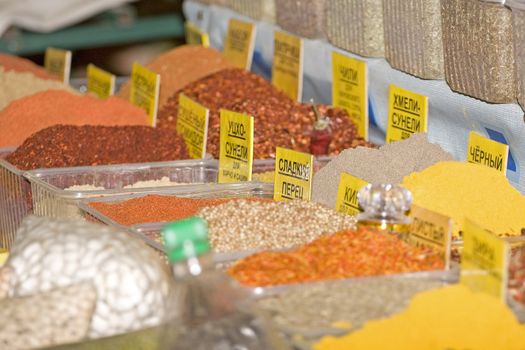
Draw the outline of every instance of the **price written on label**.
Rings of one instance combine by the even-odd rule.
[[[336,210],[341,213],[351,215],[355,215],[361,212],[358,201],[358,191],[369,183],[347,173],[341,173],[336,202]]]
[[[150,119],[150,125],[154,127],[156,126],[157,112],[159,96],[160,80],[160,75],[144,67],[137,63],[134,63],[132,69],[131,83],[130,102],[142,109],[146,112]]]
[[[99,68],[92,64],[87,65],[87,88],[88,92],[94,93],[100,98],[104,99],[114,94],[115,88],[115,75],[108,72]]]
[[[277,146],[276,151],[275,178],[274,183],[274,200],[278,201],[283,200],[289,200],[300,199],[310,201],[312,189],[313,165],[313,156],[310,154],[299,152]]]
[[[72,56],[72,52],[68,50],[64,50],[55,48],[47,48],[45,53],[44,62],[45,69],[50,73],[59,77],[65,84],[69,84]]]
[[[509,146],[482,136],[474,132],[470,132],[469,137],[467,160],[470,163],[480,164],[492,168],[496,169],[506,174],[509,151]]]
[[[230,19],[229,21],[227,34],[224,46],[224,56],[235,66],[242,69],[250,70],[252,62],[254,47],[256,30],[254,25],[252,23],[240,21],[235,19]]]
[[[272,70],[272,84],[294,100],[300,101],[302,97],[303,71],[303,39],[283,32],[276,31],[274,34],[274,52]]]
[[[463,235],[464,245],[462,254],[461,269],[461,283],[466,285],[474,290],[484,292],[499,298],[504,301],[506,296],[508,276],[508,260],[509,246],[507,242],[488,231],[480,227],[469,220],[466,220],[463,230]]]
[[[390,85],[389,93],[388,116],[386,139],[386,143],[403,140],[410,137],[414,133],[423,132],[427,132],[428,110],[428,100],[427,96],[421,95],[398,87],[394,85]]]
[[[367,63],[363,61],[334,52],[332,54],[332,68],[333,80],[332,91],[333,105],[345,109],[353,122],[357,127],[359,135],[368,140],[368,127],[369,123],[368,108],[368,93],[367,70]]]
[[[452,224],[452,220],[451,218],[418,206],[413,205],[410,211],[410,216],[412,219],[407,240],[410,244],[421,247],[430,248],[441,253],[447,269],[450,268]]]
[[[184,140],[191,158],[204,158],[206,153],[207,135],[209,115],[209,110],[186,96],[183,94],[179,94],[179,105],[176,129],[178,134],[182,136]]]
[[[219,168],[219,183],[237,182],[244,181],[251,181],[253,158],[253,140],[254,120],[253,116],[247,115],[226,110],[220,110],[220,145]]]
[[[190,21],[185,21],[185,36],[187,44],[194,45],[198,45],[208,48],[210,45],[209,34],[199,29],[195,24]]]

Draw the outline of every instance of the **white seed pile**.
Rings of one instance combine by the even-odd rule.
[[[89,331],[92,315],[95,308],[97,297],[96,289],[89,284],[78,284],[41,293],[26,297],[3,299],[0,303],[0,318],[3,324],[0,328],[0,348],[14,350],[47,347],[60,344],[77,342],[85,339]]]
[[[316,203],[300,201],[276,202],[265,202],[241,200],[234,200],[220,205],[201,209],[198,215],[208,222],[210,242],[215,252],[223,252],[242,251],[260,249],[282,249],[310,242],[324,234],[334,233],[342,230],[355,228],[356,218],[340,214],[333,210]]]
[[[346,333],[350,330],[335,327],[335,323],[343,322],[351,325],[352,329],[360,328],[366,321],[388,317],[403,310],[414,295],[426,290],[443,286],[443,282],[426,278],[401,278],[384,277],[380,278],[371,278],[357,279],[353,281],[341,281],[317,284],[308,284],[288,290],[274,297],[258,300],[258,306],[271,314],[276,325],[283,331],[289,334],[300,334],[308,338],[315,338],[329,334]]]
[[[414,172],[418,172],[438,162],[443,161],[453,160],[452,156],[437,145],[429,143],[425,133],[415,134],[405,140],[388,144],[376,149],[360,147],[344,151],[314,175],[313,182],[312,200],[325,205],[331,208],[335,208],[338,187],[341,173],[345,172],[374,184],[388,183],[393,184],[398,184],[402,182],[404,177]]]

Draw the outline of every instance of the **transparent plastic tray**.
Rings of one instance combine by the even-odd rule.
[[[31,182],[34,214],[42,216],[73,218],[82,218],[83,214],[78,208],[78,204],[82,199],[112,196],[127,195],[133,193],[143,193],[160,189],[167,189],[180,186],[189,187],[199,184],[216,182],[217,176],[217,162],[213,160],[184,160],[178,161],[102,166],[77,167],[53,169],[41,169],[27,172],[23,175]],[[133,185],[140,181],[147,181],[158,180],[166,176],[170,181],[181,184],[157,187],[153,184],[144,184],[144,187],[136,188],[125,188],[126,186]],[[77,190],[67,190],[68,187],[75,186],[93,186],[105,188],[98,190],[83,189]]]
[[[273,198],[273,184],[268,184],[256,182],[247,182],[245,183],[219,184],[207,184],[188,187],[184,186],[152,190],[146,193],[139,193],[127,194],[119,196],[110,196],[102,198],[87,198],[80,201],[79,207],[82,212],[85,219],[112,226],[125,231],[139,238],[156,251],[162,258],[166,259],[165,251],[160,239],[160,232],[163,226],[167,222],[147,223],[130,226],[122,225],[90,206],[91,203],[120,203],[133,198],[139,198],[151,194],[155,194],[167,196],[173,196],[189,198],[244,198],[248,197]],[[214,255],[214,261],[218,264],[227,263],[244,257],[254,252],[242,252],[238,253],[219,253]]]
[[[32,213],[31,192],[30,184],[23,176],[24,171],[17,168],[5,160],[5,157],[15,150],[11,148],[0,149],[0,248],[9,249],[14,241],[16,232],[24,217]]]

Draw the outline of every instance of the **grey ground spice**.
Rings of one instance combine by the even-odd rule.
[[[511,10],[500,4],[468,0],[442,0],[443,38],[446,80],[452,90],[492,103],[513,103],[516,99],[514,57],[514,52],[512,34],[512,21]]]
[[[382,0],[331,0],[326,2],[326,23],[325,30],[328,40],[334,45],[356,54],[369,57],[384,57],[384,44],[383,11]]]
[[[314,175],[313,182],[312,200],[325,205],[331,208],[335,208],[338,186],[341,173],[345,172],[374,184],[385,183],[398,184],[402,182],[404,177],[414,172],[420,171],[440,161],[453,160],[452,156],[437,145],[428,142],[426,134],[418,133],[405,140],[384,145],[379,149],[371,149],[360,147],[344,151]]]
[[[258,300],[258,306],[271,314],[274,322],[282,330],[290,334],[300,334],[306,337],[317,337],[328,334],[347,333],[349,329],[338,329],[334,327],[334,323],[343,322],[351,324],[352,329],[357,329],[370,320],[385,318],[401,311],[407,306],[411,298],[419,292],[443,286],[443,282],[420,277],[416,278],[407,277],[401,278],[385,277],[381,278],[371,278],[357,279],[353,281],[342,281],[305,285],[291,289],[274,297]]]
[[[525,110],[525,10],[512,9],[513,25],[515,60],[516,83],[517,97],[519,103]]]
[[[276,12],[277,24],[285,30],[300,36],[308,38],[319,38],[324,37],[325,5],[326,0],[276,0]]]
[[[383,0],[385,35],[385,52],[388,62],[395,68],[424,79],[444,79],[444,65],[442,35],[441,6],[441,0]]]

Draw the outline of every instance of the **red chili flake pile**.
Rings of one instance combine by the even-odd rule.
[[[28,138],[25,142],[5,159],[20,169],[29,170],[43,168],[87,166],[164,161],[176,160],[189,158],[185,144],[181,137],[169,130],[163,130],[145,126],[98,126],[86,125],[82,126],[62,125],[56,125],[40,131]]]
[[[5,71],[28,72],[42,79],[53,80],[61,80],[58,76],[53,75],[45,70],[43,67],[36,64],[30,60],[20,57],[13,55],[6,54],[0,53],[0,66],[4,67]]]
[[[182,93],[210,109],[207,151],[218,159],[219,153],[219,142],[220,108],[248,114],[254,116],[254,159],[275,158],[275,147],[280,146],[306,152],[310,152],[310,137],[316,117],[310,105],[294,101],[278,90],[260,76],[241,69],[226,69],[190,84],[170,98],[158,114],[158,127],[175,130],[178,112],[178,104],[179,94]],[[345,110],[318,105],[319,111],[330,119],[333,132],[333,138],[329,146],[329,154],[336,154],[347,148],[371,145],[357,135],[357,130]]]
[[[120,224],[127,226],[144,223],[178,221],[194,215],[201,209],[205,207],[220,205],[233,199],[204,199],[184,198],[173,196],[148,195],[146,196],[132,199],[117,203],[105,203],[99,202],[91,203],[90,206],[111,219]],[[252,198],[251,200],[265,200]]]
[[[348,278],[362,276],[369,276],[444,269],[443,259],[437,254],[429,250],[416,247],[407,244],[395,236],[379,231],[360,227],[357,231],[344,231],[331,235],[323,236],[308,244],[287,252],[263,252],[255,254],[237,262],[229,270],[229,274],[243,285],[250,286],[267,286]]]
[[[509,292],[513,299],[525,306],[525,245],[520,246],[511,248],[510,260],[509,265],[509,279],[508,286]],[[522,230],[522,235],[525,230]]]
[[[20,145],[30,136],[36,132],[50,126],[59,124],[78,125],[104,125],[108,126],[125,125],[149,125],[148,117],[143,110],[120,98],[112,96],[104,101],[92,96],[78,96],[65,91],[55,90],[50,90],[25,97],[14,101],[0,112],[0,147],[15,147]]]

